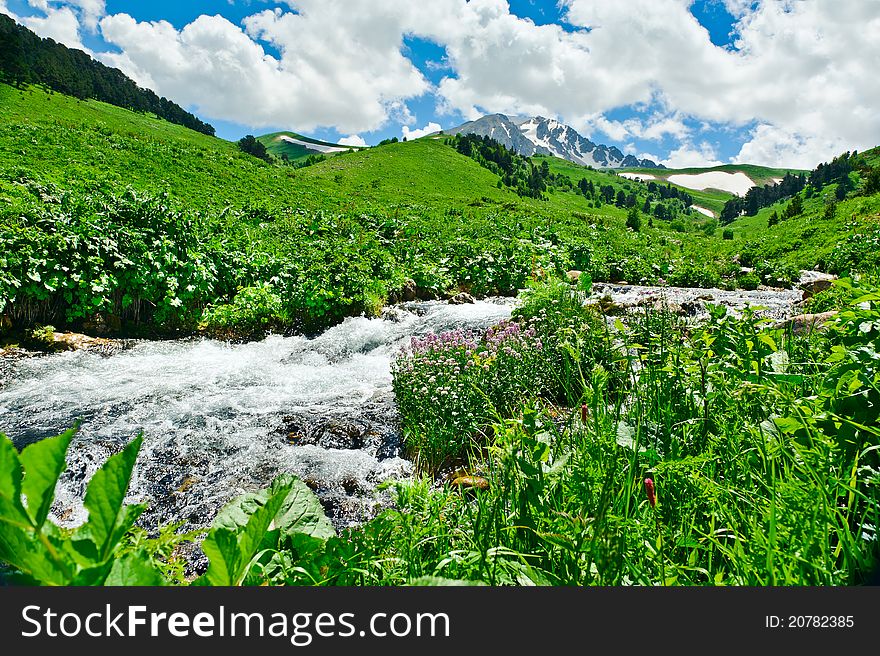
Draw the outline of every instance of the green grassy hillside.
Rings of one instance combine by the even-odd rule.
[[[263,144],[272,156],[292,162],[297,162],[312,156],[318,156],[322,155],[329,157],[344,153],[357,152],[358,148],[343,146],[310,138],[296,133],[286,131],[267,134],[257,137],[257,141]],[[316,146],[312,148],[306,145],[289,141],[284,137]],[[326,148],[334,150],[327,153]],[[337,149],[343,149],[340,153]]]
[[[736,240],[745,243],[744,263],[760,267],[771,265],[790,277],[796,270],[817,268],[835,273],[845,273],[853,269],[877,273],[880,262],[880,195],[864,196],[852,193],[842,201],[834,201],[837,185],[830,185],[810,197],[802,193],[804,211],[798,216],[769,227],[770,216],[775,213],[780,217],[791,201],[785,200],[759,210],[756,216],[742,216],[729,226]]]
[[[193,209],[221,209],[228,204],[244,204],[265,194],[284,202],[296,202],[299,190],[288,182],[286,170],[279,170],[240,152],[235,144],[204,135],[149,115],[135,113],[93,100],[78,100],[32,87],[22,91],[0,83],[0,168],[4,195],[21,193],[21,187],[9,184],[23,177],[62,188],[113,193],[130,186],[140,191],[154,193],[166,192],[185,201]]]
[[[793,169],[773,168],[751,165],[737,164],[703,168],[665,169],[644,169],[636,168],[620,170],[621,173],[643,174],[648,179],[654,179],[658,182],[669,183],[669,177],[676,175],[696,175],[709,172],[722,172],[734,174],[740,172],[748,176],[757,186],[772,185],[789,173],[800,173],[805,172]],[[695,190],[681,187],[689,192],[695,199],[695,205],[711,210],[718,215],[726,202],[734,195],[728,191],[715,189]]]
[[[207,136],[148,115],[135,113],[93,100],[82,101],[32,87],[22,91],[0,83],[0,165],[8,181],[17,173],[67,189],[112,192],[128,186],[142,192],[169,194],[196,210],[220,210],[229,205],[241,206],[262,201],[314,210],[347,208],[355,211],[413,205],[460,208],[504,204],[529,212],[566,209],[570,211],[587,210],[586,204],[561,196],[544,203],[496,189],[496,176],[435,140],[425,139],[356,152],[300,170],[268,164],[240,152],[234,143]],[[620,218],[625,213],[607,207],[606,215]]]
[[[644,184],[551,158],[533,158],[535,166],[548,168],[550,184],[540,198],[521,197],[485,164],[459,153],[443,139],[422,139],[349,153],[300,169],[264,162],[240,152],[235,144],[95,101],[80,101],[32,87],[22,90],[0,85],[0,294],[0,312],[18,326],[45,322],[81,327],[99,314],[118,316],[126,332],[144,326],[163,332],[202,329],[248,333],[272,327],[315,329],[354,313],[372,313],[404,293],[442,296],[464,290],[477,294],[513,294],[534,278],[579,269],[595,280],[733,287],[740,283],[736,255],[768,259],[767,280],[779,273],[773,266],[813,266],[849,234],[837,217],[826,228],[819,218],[794,239],[803,245],[797,258],[770,246],[785,243],[797,223],[770,228],[745,222],[732,227],[734,239],[722,239],[714,221],[681,210],[673,221],[652,217],[660,201]],[[614,191],[614,202],[581,192],[576,184],[583,179]],[[861,215],[875,211],[870,201],[839,208]],[[637,230],[627,227],[627,214],[636,210]],[[619,204],[621,191],[636,207]]]

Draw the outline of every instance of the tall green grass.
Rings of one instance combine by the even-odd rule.
[[[417,458],[425,450],[430,465],[424,478],[394,484],[395,505],[371,521],[337,535],[304,484],[282,477],[269,490],[233,501],[218,517],[203,544],[211,564],[198,585],[397,585],[454,580],[495,585],[859,585],[868,581],[880,561],[877,528],[880,516],[880,292],[841,284],[843,307],[827,331],[799,336],[770,328],[750,313],[735,319],[716,307],[703,325],[688,325],[669,313],[650,311],[607,327],[562,284],[532,290],[514,321],[481,336],[436,336],[402,357],[395,370],[396,386],[419,376],[420,368],[434,372],[401,403],[406,442]],[[151,540],[127,524],[104,541],[100,559],[86,570],[45,515],[71,434],[64,435],[16,456],[12,444],[0,436],[0,464],[13,493],[0,519],[0,557],[13,566],[13,580],[49,583],[185,584],[176,546],[194,536],[176,536],[170,527]],[[474,414],[460,418],[430,409],[439,390],[455,386],[455,376],[493,386],[459,384],[456,411]],[[41,485],[26,484],[38,452],[54,464]],[[26,546],[30,534],[65,547],[42,556]],[[476,355],[482,361],[476,379],[466,374],[461,362]],[[114,479],[116,504],[122,504],[128,474]],[[450,464],[463,468],[451,483],[441,475]],[[537,339],[549,367],[531,360]],[[130,475],[137,444],[126,450]],[[91,519],[76,535],[94,535]],[[135,518],[140,505],[115,514]],[[521,374],[541,374],[528,386]],[[106,478],[97,477],[89,486],[107,486]],[[478,353],[497,347],[494,360]]]
[[[396,583],[427,575],[503,584],[636,585],[847,585],[865,582],[878,563],[877,525],[880,518],[880,429],[878,423],[880,377],[875,350],[880,334],[878,294],[850,294],[853,304],[827,333],[800,337],[772,329],[752,315],[730,318],[718,307],[705,325],[695,328],[666,313],[647,312],[610,333],[583,322],[583,340],[604,343],[600,360],[568,342],[575,367],[564,368],[568,403],[536,393],[513,412],[498,414],[484,452],[470,463],[489,481],[487,490],[400,486],[398,508],[353,535],[382,534],[384,568],[363,582]],[[656,507],[644,492],[646,477],[656,484]]]

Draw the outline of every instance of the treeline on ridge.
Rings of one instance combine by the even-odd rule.
[[[538,166],[534,165],[531,160],[507,148],[499,142],[489,137],[470,134],[457,134],[446,142],[458,152],[477,161],[481,165],[501,177],[500,184],[511,188],[520,196],[540,199],[549,186],[553,185],[555,177],[550,171],[547,162],[543,162]]]
[[[81,99],[91,98],[123,108],[141,112],[150,112],[168,121],[211,136],[215,135],[215,129],[171,101],[139,86],[119,70],[100,63],[83,51],[71,49],[48,38],[44,40],[6,15],[0,14],[0,80],[14,85],[41,84],[57,92]]]
[[[690,214],[689,208],[695,201],[687,191],[669,185],[625,183],[626,189],[607,184],[600,185],[584,177],[575,184],[569,176],[551,171],[547,160],[542,156],[528,158],[517,153],[490,137],[471,134],[458,134],[444,141],[458,152],[474,160],[500,177],[498,187],[509,187],[520,196],[541,199],[545,192],[560,191],[569,191],[582,194],[594,208],[609,205],[628,210],[636,207],[646,216],[664,221],[672,221],[685,214]],[[680,231],[686,231],[682,223],[672,226]]]
[[[851,189],[850,174],[855,171],[867,172],[869,181],[872,174],[876,178],[877,174],[857,152],[847,152],[835,158],[829,163],[820,163],[809,175],[788,173],[781,182],[774,185],[767,185],[750,189],[744,197],[734,197],[725,204],[720,216],[720,223],[727,225],[742,215],[755,216],[761,208],[768,207],[781,200],[796,196],[807,188],[807,198],[827,185],[837,184],[836,199],[843,200]],[[877,192],[866,188],[868,194]]]

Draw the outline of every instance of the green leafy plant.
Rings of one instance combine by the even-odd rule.
[[[240,289],[231,303],[212,306],[205,309],[199,325],[200,330],[219,336],[230,335],[260,336],[273,329],[283,329],[290,321],[281,298],[270,284],[259,285]]]
[[[335,536],[335,531],[314,494],[305,484],[291,476],[280,476],[267,490],[242,496],[232,501],[219,513],[202,545],[203,550],[211,562],[204,575],[195,581],[195,585],[214,585],[235,586],[262,580],[260,576],[273,575],[276,570],[285,571],[298,566],[298,560],[307,558],[322,550],[327,540]]]
[[[18,454],[11,441],[0,434],[0,559],[13,567],[21,581],[48,585],[160,585],[163,581],[161,573],[151,565],[144,552],[138,551],[116,558],[118,546],[144,509],[144,505],[124,505],[124,499],[142,438],[135,439],[118,454],[111,457],[94,475],[87,489],[83,505],[89,514],[88,521],[76,530],[67,531],[48,520],[57,482],[66,467],[65,455],[74,435],[72,431],[32,444]]]

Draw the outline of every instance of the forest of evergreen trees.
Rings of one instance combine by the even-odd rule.
[[[744,197],[734,197],[727,202],[722,210],[720,217],[720,222],[725,225],[730,223],[743,214],[750,216],[756,215],[761,208],[770,206],[779,201],[796,195],[807,186],[807,178],[805,174],[795,175],[788,172],[780,183],[760,187],[754,187],[749,190]]]
[[[549,186],[555,186],[557,176],[550,172],[548,163],[544,161],[537,166],[527,158],[516,153],[490,137],[471,134],[457,134],[446,142],[460,153],[471,158],[501,177],[501,184],[511,188],[520,196],[540,199]],[[566,177],[566,182],[571,185],[570,181]]]
[[[850,174],[857,171],[865,178],[865,186],[861,193],[868,195],[880,191],[880,170],[870,167],[865,160],[857,151],[845,153],[835,158],[830,162],[821,163],[807,175],[799,175],[787,174],[781,183],[761,188],[753,188],[742,198],[736,197],[727,202],[721,214],[720,220],[722,224],[728,224],[741,215],[754,216],[761,208],[770,206],[782,199],[796,196],[805,188],[807,199],[827,185],[837,184],[835,195],[836,200],[843,200],[852,189]],[[783,213],[782,220],[788,218]],[[771,224],[775,221],[771,215]]]
[[[0,14],[0,80],[14,85],[31,84],[43,85],[55,91],[81,99],[91,98],[130,110],[152,113],[168,121],[211,136],[215,134],[214,128],[165,98],[139,86],[118,69],[108,67],[96,61],[83,51],[71,49],[50,39],[43,39],[5,15]]]

